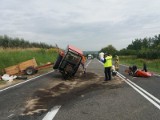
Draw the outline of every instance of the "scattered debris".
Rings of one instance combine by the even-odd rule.
[[[12,80],[17,78],[18,77],[14,75],[10,76],[9,74],[5,74],[2,76],[2,80],[7,81],[11,81],[9,82],[14,81]]]
[[[29,77],[25,76],[17,76],[17,78],[15,79],[20,80],[25,80]]]
[[[103,79],[105,78],[94,73],[88,72],[85,74],[81,74],[83,71],[78,70],[74,78],[73,76],[72,79],[64,81],[59,81],[57,76],[57,82],[56,84],[54,79],[54,83],[51,83],[51,87],[46,89],[41,89],[37,91],[33,94],[33,98],[32,98],[26,103],[25,110],[22,115],[25,116],[25,115],[29,115],[40,114],[47,110],[52,106],[55,104],[65,104],[62,102],[70,100],[72,98],[77,96],[82,98],[85,97],[85,93],[98,88],[100,89],[103,88],[112,89],[116,89],[120,87],[120,85],[122,82],[119,77],[115,76],[114,76],[112,80],[106,83],[103,83]],[[59,75],[59,79],[61,79],[60,77]]]
[[[136,65],[132,65],[134,66],[129,66],[129,68],[125,70],[126,73],[134,77],[150,77],[154,74],[153,73],[149,72],[147,72],[143,70],[138,69]]]

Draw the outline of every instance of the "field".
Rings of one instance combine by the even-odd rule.
[[[160,59],[149,60],[145,59],[139,59],[134,56],[120,56],[120,64],[124,64],[130,66],[137,65],[138,68],[141,69],[143,68],[143,63],[146,63],[148,71],[150,71],[160,74]]]
[[[42,65],[47,63],[48,62],[53,62],[55,61],[57,57],[57,53],[55,49],[0,49],[0,72],[2,75],[2,70],[6,67],[7,67],[18,64],[19,63],[30,59],[35,58],[38,65]]]

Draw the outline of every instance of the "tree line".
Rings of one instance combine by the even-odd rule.
[[[133,40],[131,44],[130,44],[125,48],[122,49],[118,51],[111,45],[109,45],[106,47],[101,49],[100,52],[105,52],[110,51],[111,54],[116,55],[114,54],[121,55],[134,55],[138,57],[138,58],[153,59],[160,59],[160,34],[158,35],[153,36],[155,37],[146,37],[142,39],[141,38]]]
[[[3,49],[10,48],[24,48],[22,49],[29,48],[48,48],[46,49],[51,48],[55,47],[51,45],[49,45],[45,43],[39,42],[41,43],[34,42],[30,42],[26,40],[25,40],[22,38],[17,38],[19,37],[15,38],[12,38],[6,35],[2,35],[4,36],[0,36],[0,47],[5,48]]]
[[[126,49],[123,49],[119,51],[119,54],[124,55],[135,55],[139,58],[154,59],[159,59],[160,57],[160,34],[158,35],[153,36],[155,37],[150,37],[146,38],[148,37],[141,39],[141,38],[139,39],[135,39],[131,44],[130,43]]]

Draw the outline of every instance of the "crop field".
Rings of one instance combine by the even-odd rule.
[[[42,65],[47,63],[48,62],[53,62],[55,61],[57,57],[57,53],[55,49],[0,49],[0,73],[2,73],[2,70],[6,67],[7,67],[18,64],[19,63],[30,59],[35,58],[38,65]]]

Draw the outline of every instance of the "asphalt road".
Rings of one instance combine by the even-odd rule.
[[[15,115],[18,116],[24,111],[24,107],[27,100],[28,100],[32,97],[34,92],[38,89],[44,88],[48,87],[49,83],[53,81],[54,76],[53,71],[52,73],[45,75],[41,77],[35,79],[24,84],[8,89],[0,92],[0,120],[8,120],[13,119],[17,120],[20,118],[18,117],[14,117]]]
[[[149,101],[127,84],[124,82],[120,87],[111,89],[104,88],[102,89],[98,89],[85,94],[83,98],[80,97],[74,100],[69,102],[63,106],[62,107],[57,114],[54,119],[55,120],[159,120],[160,116],[160,112],[158,108],[156,107]],[[160,94],[158,87],[160,86],[159,82],[160,78],[155,76],[150,78],[133,78],[124,73],[125,68],[127,67],[121,66],[119,72],[121,73],[130,79],[134,82],[141,86],[149,92],[154,93],[154,94],[158,99],[159,97],[159,92]],[[90,71],[95,72],[101,75],[104,75],[103,70],[103,65],[101,64],[96,60],[92,60],[87,69],[87,71]]]
[[[151,102],[156,100],[149,97],[144,97],[142,93],[135,90],[138,88],[134,88],[128,85],[132,83],[122,82],[123,83],[115,87],[107,88],[109,87],[99,87],[92,89],[87,90],[87,92],[82,92],[81,94],[61,100],[61,102],[55,103],[50,108],[50,109],[56,105],[61,105],[61,107],[54,118],[54,120],[159,120],[160,116],[160,109],[155,105],[160,103],[156,102]],[[27,116],[23,117],[20,115],[24,109],[25,102],[32,97],[34,92],[38,89],[45,88],[49,86],[50,82],[54,81],[54,80],[57,75],[53,72],[26,83],[10,89],[0,92],[0,120],[42,120],[46,116],[47,112],[33,116]],[[151,94],[159,100],[160,98],[160,94],[159,86],[160,78],[159,76],[155,76],[148,78],[134,78],[128,75],[123,71],[127,68],[124,66],[120,66],[119,72],[124,76],[121,78],[127,78],[149,93]],[[92,72],[104,77],[103,66],[97,59],[93,59],[95,60],[88,61],[87,68],[87,72]],[[150,98],[149,100],[146,98]],[[121,80],[124,81],[126,80]]]

